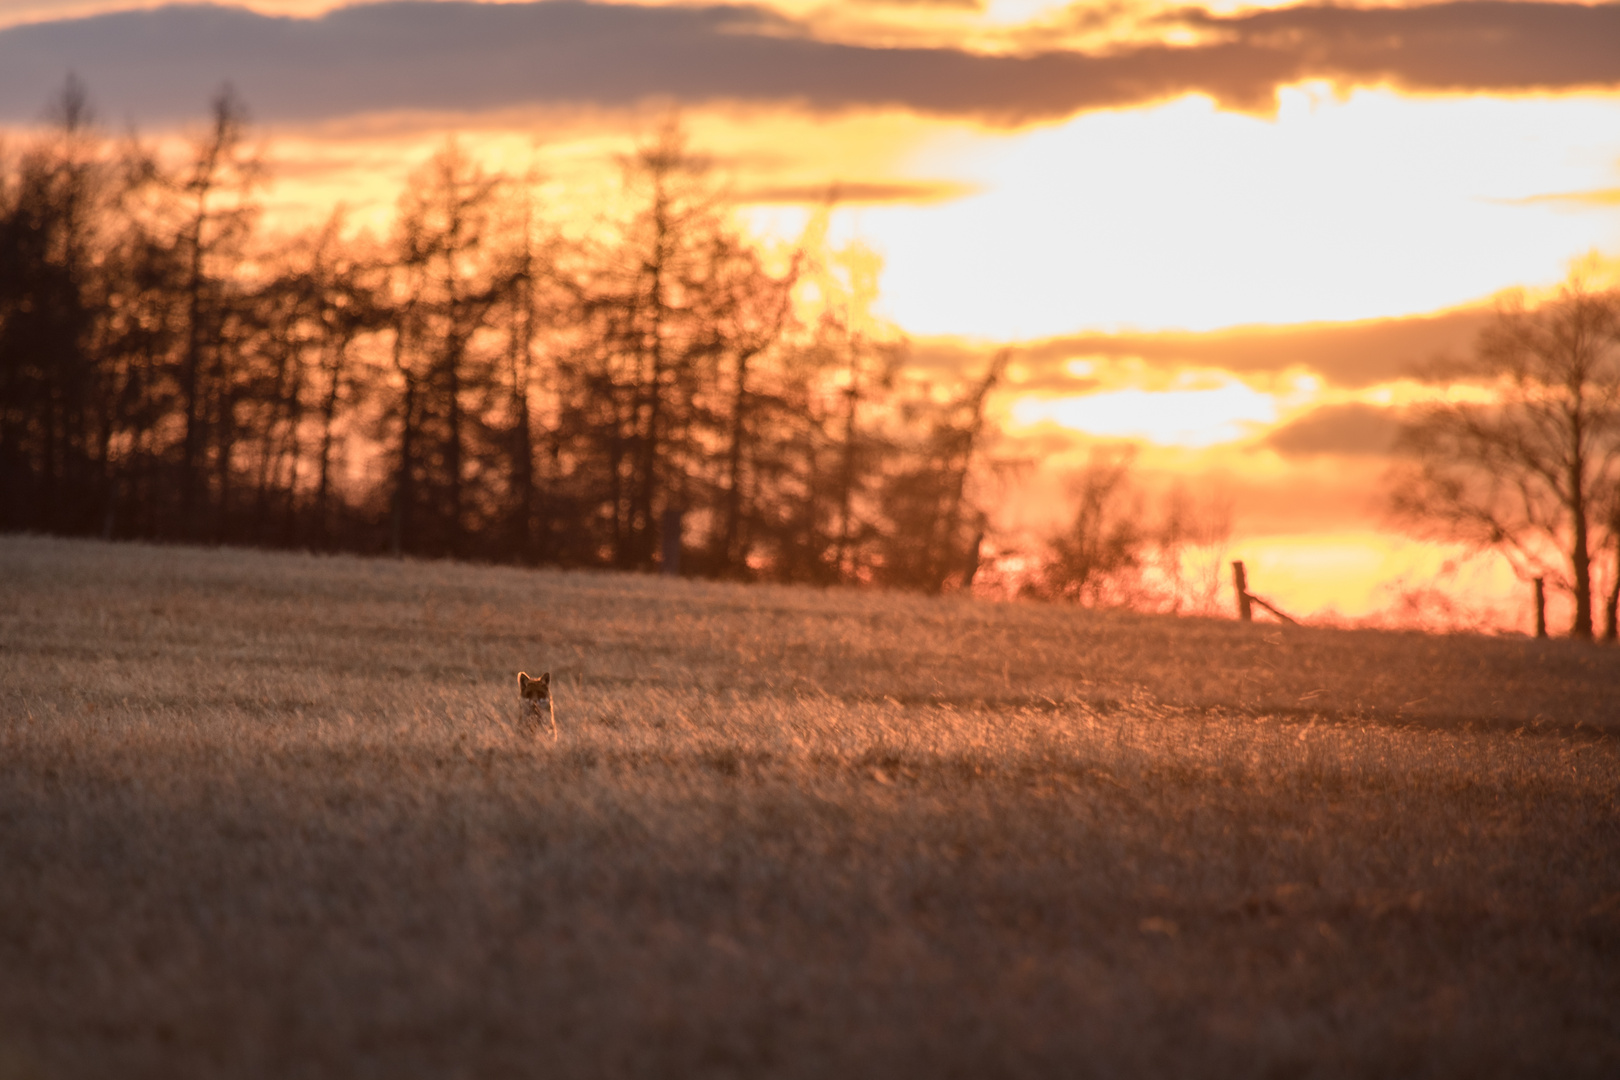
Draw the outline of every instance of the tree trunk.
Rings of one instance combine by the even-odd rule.
[[[512,485],[514,500],[512,508],[512,541],[516,558],[524,562],[532,562],[535,554],[534,533],[534,505],[535,479],[532,422],[525,388],[519,387],[514,394],[515,424],[513,438]]]
[[[401,557],[406,549],[414,494],[413,479],[415,466],[414,447],[417,390],[415,376],[405,367],[403,356],[403,335],[396,332],[394,363],[404,379],[401,440],[392,511],[391,532],[391,549],[394,557]]]
[[[1592,587],[1588,516],[1585,498],[1585,478],[1579,457],[1572,467],[1572,490],[1571,511],[1573,522],[1573,537],[1571,555],[1575,609],[1572,636],[1588,640],[1593,637]]]
[[[208,201],[213,189],[221,146],[217,137],[206,149],[194,181],[195,201],[185,239],[188,257],[185,286],[187,313],[187,337],[182,363],[182,394],[185,404],[185,426],[183,438],[181,473],[181,509],[179,527],[183,538],[194,539],[200,532],[201,501],[206,501],[206,491],[199,492],[206,450],[206,417],[202,414],[206,395],[204,364],[210,318],[207,290],[207,249],[204,236],[210,217]]]
[[[222,395],[219,421],[217,450],[218,500],[214,531],[214,543],[223,543],[228,539],[230,506],[232,491],[232,474],[236,434],[235,416],[236,406],[235,393],[228,388],[229,375],[222,373],[220,382],[228,387]]]
[[[852,383],[846,391],[847,405],[839,480],[839,528],[835,551],[837,575],[846,580],[851,577],[853,568],[845,565],[852,540],[852,507],[856,473],[856,422],[859,391],[855,381],[857,377],[856,362],[852,354],[850,371]]]
[[[1606,597],[1604,610],[1605,614],[1603,639],[1608,642],[1614,642],[1620,639],[1620,620],[1616,620],[1620,612],[1620,528],[1613,529],[1615,552],[1615,561],[1610,588]]]
[[[339,397],[343,351],[341,347],[335,347],[332,352],[332,361],[328,369],[329,382],[322,408],[322,432],[319,456],[318,483],[315,505],[315,525],[316,547],[323,549],[328,545],[330,524],[329,515],[330,467],[333,443],[333,431]]]
[[[461,342],[455,339],[451,344],[446,362],[448,427],[445,464],[448,486],[448,548],[451,556],[458,557],[462,554],[463,502],[462,483],[463,461],[463,421],[461,405]]]
[[[932,565],[927,586],[930,593],[941,592],[948,578],[966,557],[955,549],[962,529],[962,514],[966,493],[966,483],[984,426],[984,413],[989,395],[1002,377],[1011,352],[1004,350],[997,354],[970,400],[971,418],[965,430],[960,432],[958,445],[952,448],[947,465],[950,486],[931,558]],[[972,554],[973,569],[964,585],[970,584],[972,575],[977,569],[977,546],[984,536],[981,529]]]
[[[187,284],[187,341],[181,367],[181,394],[184,404],[185,421],[182,449],[181,472],[181,499],[179,528],[183,538],[191,538],[195,532],[195,516],[197,512],[197,490],[198,460],[202,439],[202,418],[200,414],[200,373],[203,349],[201,279],[202,269],[201,246],[201,208],[199,218],[190,241],[191,259]]]
[[[736,383],[732,409],[729,446],[727,452],[727,485],[725,493],[725,517],[721,552],[724,570],[735,575],[744,573],[746,553],[741,550],[741,541],[743,449],[747,427],[748,390],[747,383],[751,353],[742,350],[737,357]]]
[[[290,548],[296,546],[299,540],[298,509],[298,491],[302,458],[300,435],[302,416],[302,405],[299,386],[296,382],[289,396],[284,441],[277,456],[287,462],[287,471],[282,486],[284,500],[282,533],[283,545]]]
[[[636,477],[631,496],[629,566],[638,569],[650,568],[653,560],[655,533],[653,514],[662,469],[665,377],[663,274],[662,260],[663,230],[661,225],[658,237],[659,257],[651,268],[652,280],[649,295],[652,323],[646,348],[647,364],[640,392],[645,418],[640,426],[636,460]]]

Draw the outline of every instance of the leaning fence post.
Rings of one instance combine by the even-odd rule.
[[[1536,638],[1547,638],[1547,633],[1545,611],[1545,598],[1544,579],[1537,576],[1534,580],[1535,631]]]
[[[1232,562],[1234,585],[1237,596],[1239,616],[1242,621],[1247,622],[1252,621],[1252,613],[1251,598],[1247,589],[1246,572],[1242,561],[1238,560]]]

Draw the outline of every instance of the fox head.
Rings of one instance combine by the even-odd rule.
[[[525,672],[519,672],[520,698],[527,700],[544,699],[549,698],[549,689],[551,677],[550,672],[545,672],[538,678],[530,678]]]

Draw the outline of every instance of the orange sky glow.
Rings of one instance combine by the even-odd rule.
[[[1409,371],[1440,351],[1465,352],[1501,292],[1553,288],[1581,257],[1611,281],[1620,255],[1620,76],[1590,75],[1563,86],[1439,50],[1433,66],[1368,60],[1360,37],[1331,71],[1283,71],[1256,93],[1247,66],[1215,70],[1223,46],[1271,48],[1270,17],[1328,35],[1323,9],[1287,5],[1065,4],[1041,0],[827,5],[816,0],[776,0],[761,32],[866,55],[902,49],[919,64],[1049,56],[1096,56],[1124,71],[1089,98],[1041,67],[1027,101],[1006,98],[980,107],[877,81],[869,99],[827,98],[820,83],[800,91],[680,91],[598,100],[364,101],[352,108],[267,107],[260,119],[276,181],[265,196],[269,224],[293,228],[345,204],[353,227],[383,229],[404,177],[452,134],[489,168],[539,176],[537,188],[560,221],[587,221],[610,191],[616,158],[673,108],[739,203],[738,217],[757,234],[792,244],[833,185],[841,193],[829,240],[864,245],[883,260],[875,311],[911,338],[922,369],[979,370],[998,347],[1013,346],[1013,365],[992,409],[1011,450],[1034,448],[1040,467],[1004,497],[1000,520],[1012,547],[1058,525],[1064,511],[1063,478],[1095,443],[1135,442],[1143,481],[1219,489],[1234,506],[1228,557],[1246,559],[1256,591],[1298,616],[1444,627],[1527,629],[1528,591],[1500,563],[1396,534],[1380,507],[1389,446],[1377,419],[1429,392]],[[0,0],[0,27],[38,27],[142,6],[99,0]],[[268,0],[244,6],[263,15],[313,16],[337,6],[308,0]],[[1209,63],[1154,90],[1145,73],[1207,54]],[[106,120],[121,123],[121,101],[98,97],[95,69],[80,71]],[[20,129],[50,94],[50,84],[0,122]],[[154,112],[141,129],[161,138],[185,127]]]

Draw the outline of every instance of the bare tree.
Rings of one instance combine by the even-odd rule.
[[[1605,602],[1604,640],[1614,642],[1620,639],[1620,486],[1610,493],[1606,519],[1609,532],[1613,557],[1613,569]]]
[[[1181,481],[1164,492],[1152,538],[1153,575],[1162,610],[1178,614],[1214,614],[1221,602],[1222,579],[1232,527],[1232,504],[1229,496],[1218,489],[1196,493]]]
[[[185,420],[181,465],[181,527],[189,536],[198,533],[197,516],[210,426],[216,448],[216,471],[219,485],[216,532],[222,533],[228,510],[237,387],[233,385],[231,273],[238,267],[258,213],[252,194],[262,181],[263,167],[258,155],[246,147],[246,109],[232,88],[226,85],[212,101],[210,124],[194,141],[192,158],[182,175],[170,180],[175,197],[174,246],[186,264],[176,290],[184,297],[186,337],[180,361],[180,380]]]
[[[715,353],[730,357],[730,384],[716,418],[723,428],[724,462],[715,542],[716,572],[740,575],[747,572],[760,502],[761,448],[781,397],[761,387],[756,361],[781,339],[792,310],[792,291],[798,272],[798,259],[783,277],[773,277],[763,268],[758,252],[739,238],[718,233],[711,242],[707,285],[708,317]]]
[[[393,550],[428,550],[462,556],[468,530],[471,441],[479,434],[484,415],[476,401],[488,396],[497,376],[495,359],[478,341],[491,327],[492,310],[511,292],[510,268],[495,247],[495,210],[500,178],[488,175],[452,141],[417,170],[401,199],[393,242],[395,264],[393,364],[402,384],[398,412],[399,428],[392,536]]]
[[[686,466],[695,412],[715,364],[694,282],[701,278],[702,240],[716,233],[717,199],[706,177],[708,162],[688,150],[684,133],[673,120],[624,161],[624,188],[633,208],[628,218],[603,231],[608,240],[593,252],[574,287],[585,332],[579,349],[564,364],[564,378],[571,386],[562,424],[579,435],[583,456],[601,469],[608,531],[606,542],[614,565],[628,570],[654,566],[662,511],[683,506],[691,478]]]
[[[835,192],[808,224],[798,246],[803,260],[802,276],[814,298],[801,320],[802,338],[782,355],[785,397],[794,407],[779,418],[784,470],[779,478],[776,576],[784,580],[857,583],[871,581],[882,558],[878,549],[885,537],[884,469],[895,457],[900,377],[910,344],[896,328],[873,313],[882,261],[858,242],[835,250],[827,241]]]
[[[1051,537],[1039,580],[1030,588],[1044,598],[1068,600],[1089,606],[1118,605],[1135,596],[1134,584],[1143,565],[1143,551],[1149,540],[1142,499],[1130,481],[1135,448],[1098,448],[1093,450],[1088,464],[1071,482],[1078,505],[1069,527]]]
[[[226,90],[182,160],[169,164],[131,137],[117,147],[92,131],[82,89],[70,81],[59,106],[60,128],[0,159],[0,526],[133,537],[316,546],[646,569],[679,564],[686,573],[793,581],[876,583],[935,591],[972,583],[985,524],[986,403],[1001,370],[956,385],[908,368],[904,336],[873,312],[881,260],[858,245],[827,246],[828,203],[793,250],[775,251],[748,236],[711,169],[672,122],[626,160],[623,210],[578,238],[544,223],[532,201],[532,187],[486,171],[452,144],[412,175],[384,245],[343,229],[341,215],[302,237],[264,235],[257,223],[262,168],[246,137],[243,105]]]
[[[537,258],[533,209],[533,172],[520,188],[521,219],[511,275],[503,375],[510,411],[508,444],[507,513],[511,547],[519,561],[532,561],[535,553],[535,473],[532,395],[536,378],[535,344],[540,316],[537,296],[542,282],[551,278],[543,254]]]
[[[105,290],[96,248],[105,239],[107,212],[115,193],[114,165],[93,126],[83,87],[71,76],[52,106],[52,129],[17,159],[14,178],[0,181],[0,527],[81,527],[95,511],[90,494],[105,463],[104,443],[98,447],[97,397],[107,367],[94,348],[100,296]]]
[[[1426,373],[1430,381],[1482,391],[1473,398],[1455,393],[1414,410],[1397,444],[1407,460],[1395,470],[1391,505],[1396,516],[1418,532],[1501,552],[1523,579],[1540,577],[1570,593],[1574,602],[1573,637],[1593,637],[1593,562],[1608,547],[1614,518],[1602,511],[1612,503],[1620,477],[1620,292],[1590,290],[1577,274],[1570,279],[1551,302],[1529,309],[1520,301],[1504,307],[1466,360],[1438,362]]]
[[[352,362],[351,347],[359,336],[382,328],[388,320],[381,299],[380,260],[371,260],[340,244],[341,211],[334,212],[311,246],[303,276],[317,322],[318,363],[320,382],[320,427],[316,468],[317,479],[313,510],[313,539],[322,548],[329,542],[333,488],[332,472],[340,410],[353,408],[364,383]]]
[[[883,486],[884,532],[881,543],[883,583],[939,594],[948,586],[970,588],[978,567],[979,550],[989,521],[987,511],[970,496],[969,484],[985,451],[987,401],[1005,371],[1010,353],[1004,349],[992,359],[984,376],[967,387],[960,396],[941,405],[913,402],[911,411],[923,413],[928,423],[927,435],[898,460]]]
[[[625,214],[605,222],[569,277],[577,311],[577,342],[558,362],[559,436],[571,448],[576,480],[591,476],[599,507],[588,530],[599,538],[591,547],[614,565],[628,570],[663,565],[663,553],[678,550],[677,528],[698,535],[690,568],[709,574],[742,574],[748,565],[759,515],[756,481],[766,470],[760,454],[777,388],[763,371],[792,316],[792,294],[797,262],[779,277],[731,219],[731,204],[711,175],[710,161],[690,150],[680,125],[672,119],[624,161]]]
[[[1179,481],[1162,490],[1145,490],[1134,475],[1135,446],[1100,446],[1093,450],[1088,464],[1070,480],[1076,507],[1069,525],[1048,539],[1046,555],[1037,578],[1026,589],[1034,595],[1096,607],[1118,607],[1175,614],[1210,614],[1217,608],[1224,557],[1232,526],[1231,502],[1219,489],[1198,491]]]

